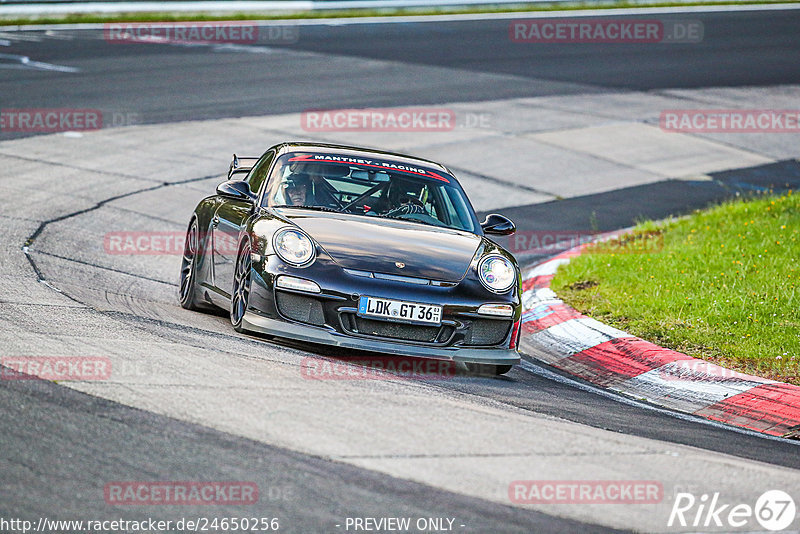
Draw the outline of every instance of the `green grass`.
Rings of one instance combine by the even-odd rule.
[[[624,239],[600,247],[573,260],[559,270],[551,286],[567,303],[580,311],[657,344],[740,371],[800,385],[800,194],[791,192],[782,196],[764,196],[744,201],[733,201],[678,219],[640,224]]]
[[[395,16],[415,16],[447,14],[527,12],[598,9],[670,7],[681,6],[791,4],[791,0],[752,0],[745,2],[738,0],[715,0],[647,2],[623,1],[611,1],[601,3],[589,2],[529,4],[522,2],[518,4],[486,6],[470,6],[370,9],[330,10],[287,12],[160,12],[93,14],[73,14],[18,17],[0,17],[0,26],[39,24],[134,22],[175,22],[237,20],[277,20]]]

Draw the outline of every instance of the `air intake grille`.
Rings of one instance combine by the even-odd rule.
[[[469,329],[464,342],[465,345],[481,346],[487,346],[496,345],[502,342],[505,338],[511,325],[511,321],[501,320],[477,319],[472,321],[472,325]]]
[[[355,322],[358,333],[382,337],[411,341],[428,342],[435,342],[440,330],[439,326],[427,326],[372,320],[360,317],[356,317]]]
[[[342,325],[346,331],[358,335],[413,342],[423,343],[444,344],[448,342],[454,333],[454,329],[451,325],[433,326],[374,320],[358,316],[352,313],[341,313],[341,319]]]
[[[317,299],[291,293],[276,291],[276,302],[279,312],[286,317],[299,322],[320,326],[325,323],[322,303]]]

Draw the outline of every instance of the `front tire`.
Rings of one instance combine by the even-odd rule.
[[[233,287],[231,295],[231,302],[230,319],[233,326],[236,331],[242,333],[246,331],[242,325],[244,316],[248,307],[250,290],[252,281],[251,276],[252,261],[251,258],[251,249],[249,241],[245,241],[241,246],[237,258]]]
[[[199,248],[199,233],[197,219],[193,217],[187,232],[181,266],[179,290],[179,297],[180,305],[184,308],[193,311],[201,311],[208,308],[203,302],[201,294],[197,287],[197,259]]]

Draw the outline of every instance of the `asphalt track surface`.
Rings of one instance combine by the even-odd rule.
[[[681,15],[704,23],[706,36],[702,44],[635,47],[624,45],[592,45],[574,49],[543,46],[535,51],[514,45],[501,37],[508,21],[302,27],[300,41],[289,47],[311,53],[299,64],[262,64],[269,51],[247,54],[209,53],[192,47],[115,45],[71,31],[74,38],[15,41],[10,52],[53,64],[79,67],[81,75],[65,76],[42,70],[0,69],[2,108],[71,107],[137,113],[143,123],[284,113],[319,108],[414,105],[514,97],[716,85],[767,85],[800,82],[798,69],[800,12],[788,11]],[[456,516],[474,532],[567,531],[601,531],[605,529],[523,509],[503,506],[259,443],[85,395],[48,382],[4,382],[0,388],[0,464],[3,470],[0,516],[41,516],[58,509],[66,516],[87,515],[86,501],[73,497],[102,490],[102,481],[148,479],[185,480],[217,474],[227,479],[257,478],[261,487],[276,488],[274,498],[264,500],[265,513],[291,518],[297,532],[310,532],[343,516]],[[628,405],[516,368],[506,378],[457,380],[434,384],[463,394],[612,431],[711,450],[780,466],[800,468],[796,444],[763,438]],[[671,198],[656,195],[657,186],[569,200],[570,209],[554,204],[518,208],[511,216],[543,221],[559,216],[567,227],[585,228],[586,206],[608,210],[601,229],[628,225],[638,214],[611,209],[616,195],[651,199],[648,216],[662,216],[699,207],[731,193],[731,189],[701,195],[688,184]],[[404,68],[386,69],[341,58],[390,59]],[[127,317],[133,324],[148,324],[144,318]],[[337,356],[335,352],[319,347],[317,354]],[[96,506],[98,515],[107,511],[102,500]],[[461,69],[458,76],[437,67]],[[127,517],[142,517],[142,511],[126,512]],[[300,350],[288,343],[285,350]]]
[[[107,43],[95,32],[95,39],[16,41],[8,52],[43,62],[80,68],[86,71],[76,76],[61,76],[55,73],[28,69],[5,71],[0,77],[0,104],[4,107],[62,107],[98,109],[118,113],[137,112],[139,121],[149,123],[298,112],[308,109],[418,105],[552,95],[577,94],[629,89],[642,90],[720,86],[765,86],[800,82],[796,59],[800,54],[800,42],[796,30],[800,22],[800,10],[735,13],[695,13],[658,16],[664,20],[694,20],[703,23],[703,42],[684,44],[581,44],[577,45],[512,43],[508,36],[509,20],[386,24],[300,26],[295,44],[265,43],[310,54],[290,63],[273,61],[268,48],[250,45],[251,54],[228,52],[223,45],[210,54],[203,48]],[[376,64],[368,60],[391,60],[395,65]],[[13,62],[0,59],[0,66]]]
[[[533,524],[538,532],[563,532],[586,528],[581,523],[450,493],[365,470],[227,435],[221,432],[144,412],[66,389],[45,381],[17,381],[0,389],[0,425],[3,429],[3,500],[0,506],[0,517],[107,518],[110,508],[102,499],[105,481],[152,480],[197,480],[200,473],[204,480],[247,480],[258,484],[260,500],[256,506],[219,506],[212,511],[215,517],[275,517],[281,519],[284,532],[329,532],[346,517],[456,517],[473,532],[527,532]],[[113,516],[134,520],[152,516],[162,520],[211,516],[207,507],[187,506],[147,513],[118,509]]]

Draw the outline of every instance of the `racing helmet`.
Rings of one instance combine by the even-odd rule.
[[[306,186],[308,191],[309,189],[310,191],[311,179],[308,173],[293,173],[288,176],[284,179],[283,184],[285,189],[295,188],[301,186]]]
[[[387,195],[389,202],[396,205],[402,204],[409,201],[420,201],[420,193],[423,185],[416,181],[407,178],[394,176],[388,188]]]

